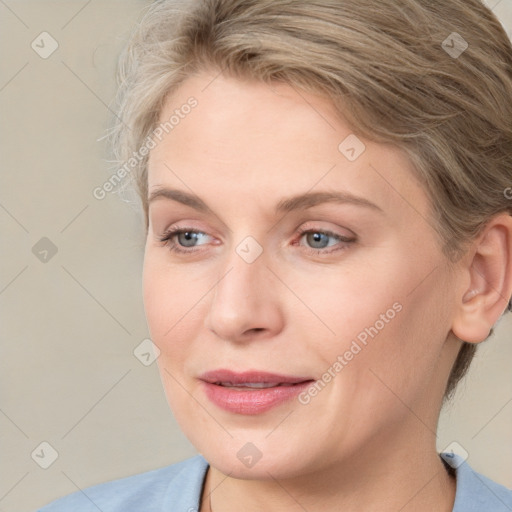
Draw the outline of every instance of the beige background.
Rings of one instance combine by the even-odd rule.
[[[105,141],[98,141],[104,134],[115,89],[114,76],[116,57],[145,0],[42,1],[0,1],[0,37],[2,52],[0,63],[1,150],[0,223],[2,234],[2,264],[0,274],[0,296],[2,344],[0,402],[0,512],[31,511],[60,496],[98,483],[170,464],[196,453],[175,423],[164,398],[156,365],[144,366],[132,352],[148,336],[141,296],[141,268],[143,253],[142,218],[136,206],[114,194],[99,202],[91,193],[116,169],[107,160]],[[469,462],[479,471],[512,488],[512,317],[502,319],[494,339],[483,347],[455,402],[445,410],[441,419],[438,448],[443,449],[454,440],[469,453]],[[45,30],[58,42],[58,49],[44,60],[30,45]],[[499,17],[512,35],[512,0],[488,0]],[[57,247],[57,254],[48,253],[46,262],[40,261],[31,248],[45,249],[44,236]],[[38,465],[50,462],[51,450],[38,445],[46,440],[59,456],[46,470]],[[51,48],[47,38],[41,51]]]

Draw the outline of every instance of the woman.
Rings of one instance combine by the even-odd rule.
[[[178,423],[201,455],[165,468],[96,486],[54,502],[41,511],[90,510],[254,511],[512,511],[512,492],[472,470],[460,455],[436,452],[436,429],[441,407],[467,369],[477,345],[488,337],[512,296],[512,205],[508,191],[512,180],[512,47],[494,14],[477,0],[316,0],[312,1],[212,0],[173,2],[163,0],[150,6],[123,54],[120,67],[119,121],[110,134],[119,161],[130,163],[145,214],[147,235],[143,275],[145,310],[166,395]]]

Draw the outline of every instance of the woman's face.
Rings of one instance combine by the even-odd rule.
[[[414,446],[420,438],[434,444],[436,420],[444,387],[457,346],[445,340],[450,331],[455,301],[462,291],[459,275],[449,269],[429,219],[429,202],[404,155],[395,148],[355,138],[348,125],[336,117],[329,101],[282,84],[271,86],[203,73],[189,79],[167,101],[161,113],[161,123],[175,117],[149,155],[150,222],[144,261],[144,301],[151,337],[161,352],[158,362],[168,401],[182,430],[209,462],[226,474],[248,478],[283,477],[304,474],[369,454],[382,454]],[[169,228],[183,229],[164,242]]]

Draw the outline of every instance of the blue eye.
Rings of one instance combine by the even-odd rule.
[[[310,231],[305,234],[306,239],[309,244],[313,244],[313,248],[322,249],[329,246],[329,238],[333,238],[332,236],[323,232],[315,231]]]
[[[356,241],[356,237],[350,238],[329,231],[314,229],[303,229],[299,231],[300,235],[299,242],[304,238],[309,246],[305,246],[299,243],[298,245],[308,252],[317,255],[323,255],[348,248],[349,244]],[[202,239],[210,236],[205,233],[191,228],[174,226],[167,230],[159,239],[171,251],[179,253],[190,254],[201,250],[195,247],[197,247]]]
[[[313,229],[300,230],[300,240],[305,239],[310,246],[311,247],[305,247],[305,249],[316,254],[329,254],[329,253],[347,248],[348,244],[355,242],[355,238],[350,238],[328,231]],[[328,247],[334,247],[334,249],[326,250],[328,251],[322,250]],[[329,239],[334,240],[334,243],[330,243]]]
[[[194,251],[185,250],[181,247],[192,248],[196,247],[196,242],[200,239],[202,235],[209,236],[200,231],[189,228],[172,227],[166,231],[160,239],[171,251],[185,253],[196,252]],[[178,239],[178,243],[174,242],[175,237]]]

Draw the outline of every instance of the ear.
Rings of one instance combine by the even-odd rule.
[[[512,217],[508,214],[504,213],[492,218],[472,244],[467,258],[464,258],[464,273],[465,285],[453,319],[452,332],[460,339],[467,342],[476,343],[483,341],[487,338],[495,324],[506,309],[512,294]]]

